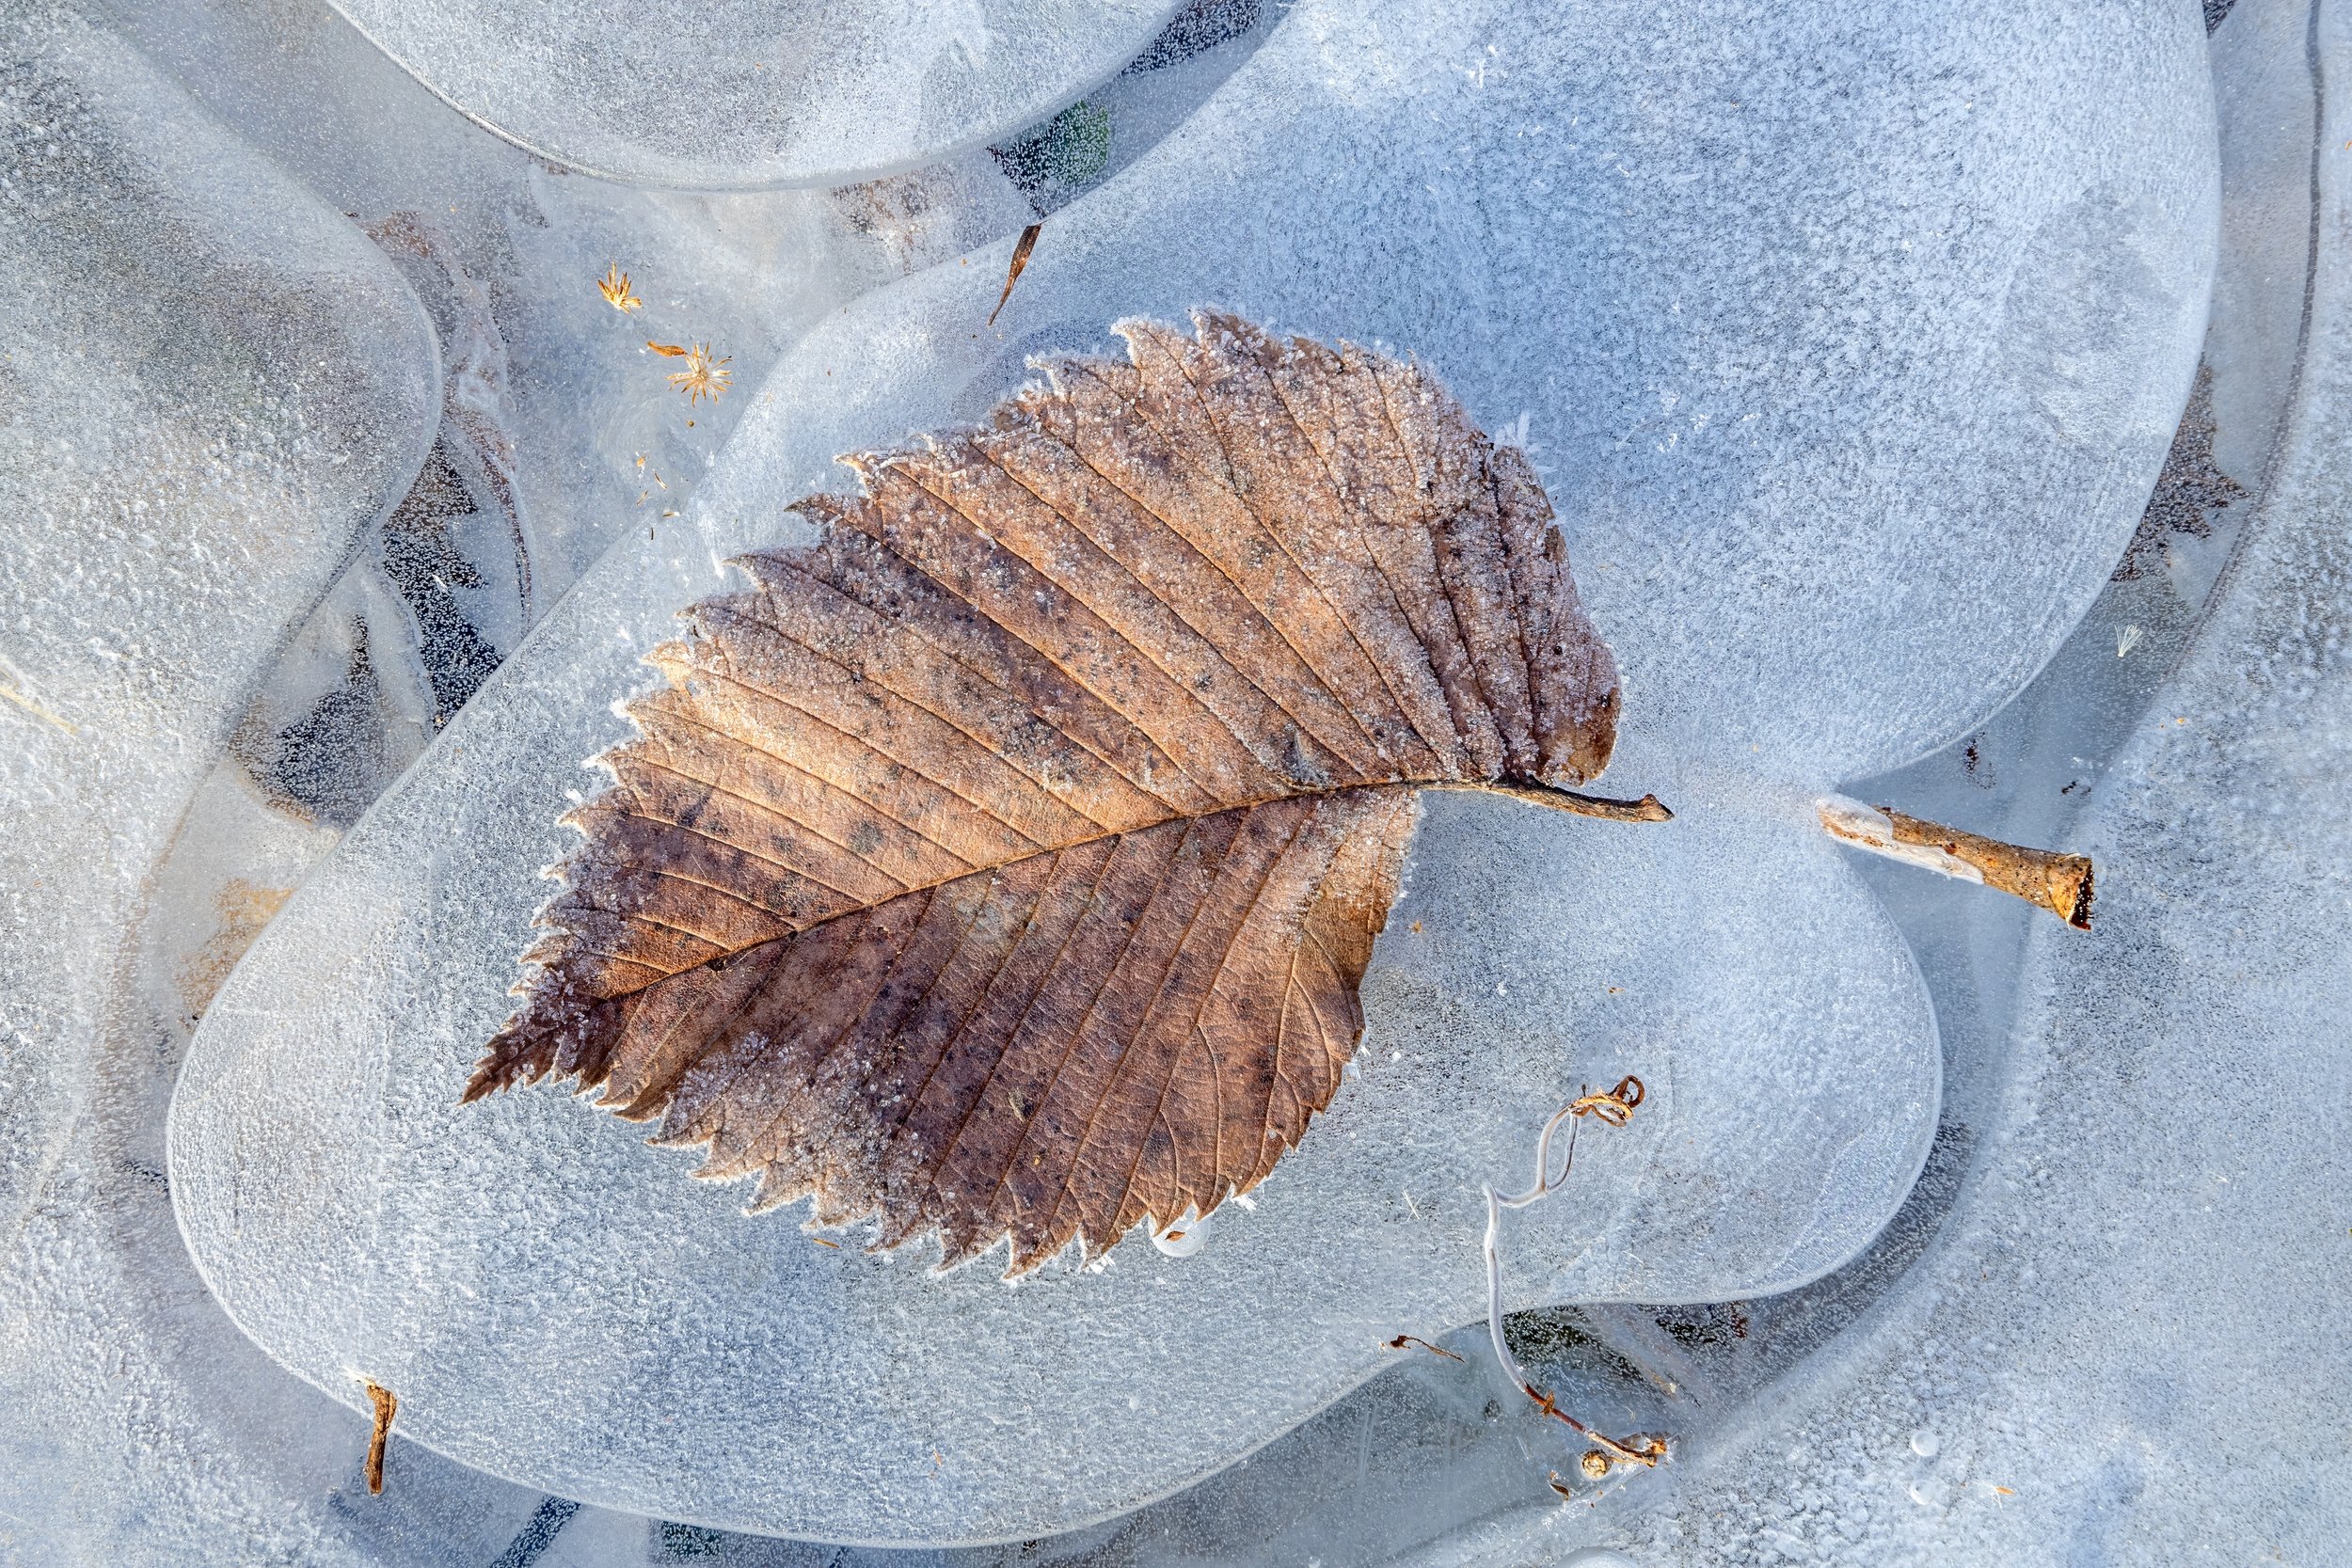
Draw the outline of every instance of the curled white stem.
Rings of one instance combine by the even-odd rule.
[[[1505,1209],[1521,1210],[1543,1198],[1564,1181],[1572,1167],[1577,1129],[1572,1126],[1566,1159],[1558,1180],[1548,1180],[1549,1144],[1559,1125],[1576,1116],[1572,1105],[1564,1107],[1548,1121],[1538,1138],[1534,1183],[1526,1192],[1509,1196],[1499,1194],[1490,1184],[1484,1188],[1488,1215],[1484,1245],[1487,1276],[1490,1339],[1499,1364],[1511,1381],[1532,1399],[1537,1397],[1520,1370],[1506,1343],[1502,1328],[1501,1257],[1500,1240],[1502,1212]]]
[[[1654,1465],[1664,1451],[1662,1443],[1650,1441],[1645,1449],[1630,1447],[1599,1433],[1558,1407],[1552,1394],[1535,1387],[1523,1374],[1504,1337],[1502,1283],[1501,1231],[1503,1211],[1528,1208],[1560,1188],[1571,1173],[1581,1121],[1587,1116],[1596,1116],[1607,1126],[1624,1126],[1645,1095],[1640,1079],[1629,1076],[1609,1091],[1597,1094],[1585,1092],[1554,1114],[1544,1126],[1536,1144],[1534,1184],[1522,1193],[1504,1195],[1489,1185],[1483,1188],[1488,1211],[1484,1247],[1487,1276],[1488,1322],[1491,1343],[1498,1364],[1518,1389],[1547,1415],[1567,1425],[1615,1464]],[[1558,1177],[1550,1176],[1549,1148],[1555,1133],[1564,1122],[1570,1123],[1570,1136]]]

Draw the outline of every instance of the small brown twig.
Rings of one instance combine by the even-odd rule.
[[[362,1380],[373,1406],[374,1415],[372,1437],[365,1463],[365,1476],[371,1495],[381,1495],[384,1483],[384,1467],[389,1433],[398,1407],[398,1398],[389,1390],[371,1381]]]
[[[2090,930],[2094,882],[2094,863],[2087,857],[2010,844],[1833,794],[1816,801],[1820,825],[1834,836],[1869,851],[1947,876],[1989,886],[2049,911],[2074,928]]]
[[[1597,1093],[1585,1089],[1547,1122],[1537,1140],[1534,1184],[1524,1193],[1504,1196],[1489,1185],[1484,1189],[1489,1213],[1484,1247],[1487,1270],[1490,1340],[1499,1364],[1515,1386],[1547,1417],[1564,1423],[1594,1446],[1582,1461],[1587,1475],[1593,1475],[1597,1459],[1603,1476],[1612,1464],[1653,1466],[1667,1455],[1662,1438],[1629,1437],[1621,1441],[1603,1436],[1558,1407],[1554,1395],[1531,1384],[1506,1345],[1502,1328],[1500,1236],[1502,1210],[1527,1208],[1560,1188],[1572,1169],[1576,1140],[1582,1121],[1589,1117],[1609,1127],[1625,1127],[1646,1095],[1641,1079],[1629,1074],[1611,1089]],[[1572,1123],[1569,1143],[1558,1178],[1549,1175],[1549,1150],[1553,1134],[1563,1122]]]
[[[1416,1345],[1436,1355],[1458,1362],[1463,1362],[1465,1358],[1451,1351],[1411,1335],[1400,1335],[1385,1343],[1385,1349],[1400,1350]]]
[[[1011,253],[1009,269],[999,299],[987,319],[987,325],[992,326],[1007,302],[1018,278],[1026,265],[1043,226],[1041,221],[1026,226],[1019,237]]]

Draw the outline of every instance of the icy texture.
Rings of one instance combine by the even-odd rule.
[[[1021,127],[1108,78],[1150,42],[1176,8],[1175,0],[658,0],[590,7],[555,0],[335,0],[362,31],[462,112],[535,152],[587,172],[651,183],[710,187],[830,183],[912,166]]]
[[[759,418],[793,428],[787,440],[748,425],[707,512],[763,538],[777,496],[842,483],[833,453],[980,412],[1039,351],[1096,345],[1113,318],[1213,303],[1312,335],[1388,341],[1433,364],[1486,429],[1522,435],[1564,522],[1588,608],[1618,654],[1629,700],[1620,774],[1661,767],[1661,752],[1820,784],[1910,761],[2000,705],[2040,668],[2090,601],[2137,519],[2187,392],[2211,276],[2217,197],[2209,85],[2193,17],[2170,8],[1931,7],[1872,22],[1841,6],[1589,5],[1558,11],[1490,3],[1367,14],[1307,4],[1154,153],[1053,218],[993,332],[983,332],[1003,258],[932,273],[830,323],[780,369]]]
[[[2336,1560],[2352,1538],[2352,1421],[2343,1396],[2352,1373],[2341,1316],[2351,1175],[2340,1114],[2352,1096],[2343,1022],[2352,1002],[2352,885],[2344,847],[2352,839],[2352,558],[2343,526],[2352,478],[2344,435],[2352,413],[2352,316],[2341,239],[2351,209],[2337,159],[2322,157],[2321,255],[2301,383],[2281,467],[2191,658],[2152,709],[2086,838],[2102,859],[2103,935],[2086,945],[2045,943],[2037,955],[2001,1148],[1985,1168],[1968,1224],[1895,1330],[1869,1342],[1793,1436],[1831,1427],[1853,1460],[1831,1476],[1844,1491],[1894,1498],[1867,1560],[2051,1561],[2061,1555],[2042,1520],[2077,1521],[2121,1560]],[[2294,8],[2247,2],[2229,26],[2269,29],[2291,61],[2305,21]],[[2333,87],[2352,70],[2352,30],[2320,8],[2323,76]],[[2332,93],[2319,146],[2334,150],[2352,134],[2352,119]],[[1890,1441],[1908,1426],[1942,1434],[1932,1464]],[[2010,1485],[2034,1511],[2002,1508],[1993,1483]],[[2216,1439],[2233,1430],[2262,1433],[2254,1445]]]
[[[326,1484],[357,1462],[355,1423],[241,1343],[187,1271],[163,1188],[155,1028],[138,995],[137,942],[169,847],[223,826],[191,802],[275,648],[413,476],[434,420],[436,346],[412,293],[362,235],[228,135],[116,40],[63,14],[22,5],[6,12],[0,109],[8,182],[0,194],[0,261],[13,294],[0,354],[0,1557],[33,1561],[342,1560],[322,1540]],[[214,941],[160,979],[172,1013],[199,1003],[278,890],[249,886],[190,926]],[[421,1504],[454,1466],[421,1466]],[[289,1496],[319,1510],[296,1518]]]
[[[181,1047],[231,963],[337,834],[303,803],[260,788],[225,752],[306,680],[314,651],[285,641],[331,580],[340,596],[372,563],[373,523],[397,507],[437,423],[434,334],[407,285],[366,235],[262,160],[119,41],[53,10],[6,8],[0,247],[17,299],[0,364],[0,1559],[10,1562],[485,1564],[529,1539],[547,1499],[394,1440],[389,1495],[368,1498],[359,1477],[367,1423],[271,1363],[218,1309],[197,1278],[166,1193],[162,1121]],[[363,43],[357,57],[301,73],[363,119],[384,76],[413,94],[400,146],[411,179],[443,178],[452,132],[516,172],[528,161],[437,103]],[[565,1504],[564,1537],[536,1561],[603,1567],[649,1552],[650,1522]],[[484,412],[501,390],[446,282],[434,304],[453,340],[448,399]],[[361,592],[357,601],[377,631],[375,673],[390,676],[402,606]],[[279,30],[260,53],[207,48],[207,70],[283,71],[290,40]],[[691,214],[664,225],[682,271],[694,260]],[[305,172],[350,178],[349,142]],[[735,231],[772,257],[771,226],[739,222]]]
[[[2260,500],[2208,616],[2097,790],[2076,846],[2100,859],[2100,931],[2083,940],[2048,930],[2034,939],[2015,1029],[1975,1119],[1982,1144],[1940,1235],[1870,1315],[1804,1365],[1685,1477],[1680,1496],[1626,1519],[1532,1509],[1408,1560],[1428,1565],[1522,1565],[1600,1539],[1644,1564],[2342,1561],[2352,1536],[2352,1346],[2342,1326],[2351,1177],[2341,1120],[2352,1089],[2343,1022],[2352,1001],[2352,552],[2343,522],[2352,499],[2352,308],[2344,243],[2352,204],[2339,153],[2352,131],[2340,86],[2352,72],[2352,27],[2328,7],[2240,0],[2214,40],[2232,221],[2212,342],[2221,454]]]
[[[569,694],[581,663],[626,681],[624,659],[574,644],[560,660],[532,659],[570,632],[621,648],[611,601],[565,616],[451,728],[463,765],[421,775],[351,840],[248,958],[208,1014],[204,1037],[173,1104],[175,1193],[214,1289],[249,1333],[332,1393],[353,1367],[402,1392],[404,1432],[470,1463],[569,1495],[678,1517],[832,1538],[986,1539],[1032,1534],[1127,1507],[1235,1458],[1389,1362],[1394,1334],[1434,1335],[1482,1315],[1480,1180],[1521,1180],[1535,1126],[1580,1085],[1643,1072],[1655,1112],[1579,1155],[1583,1182],[1514,1226],[1513,1305],[1568,1298],[1701,1298],[1807,1279],[1857,1249],[1911,1181],[1933,1112],[1932,1028],[1905,952],[1829,846],[1722,816],[1668,833],[1566,820],[1507,802],[1436,800],[1374,975],[1361,1071],[1253,1202],[1218,1211],[1208,1247],[1184,1260],[1129,1244],[1098,1271],[1061,1265],[1014,1290],[984,1266],[933,1277],[925,1248],[877,1258],[811,1243],[793,1211],[746,1220],[740,1191],[687,1182],[687,1159],[653,1152],[584,1103],[540,1091],[456,1105],[539,889],[500,871],[558,848],[546,809],[614,721]],[[636,622],[654,625],[678,585],[644,571]]]
[[[269,12],[112,1],[115,24],[217,114],[264,146],[379,243],[420,296],[444,346],[443,418],[417,484],[302,626],[236,726],[236,760],[278,808],[342,828],[416,756],[522,633],[615,538],[643,533],[678,512],[783,345],[856,293],[1021,228],[1031,203],[984,151],[890,180],[832,191],[705,193],[628,189],[556,171],[450,110],[321,1]],[[718,401],[690,404],[668,383],[646,341],[709,342],[731,361],[737,389]],[[620,314],[593,286],[615,263],[629,274],[641,309]],[[1175,74],[1160,70],[1126,78],[1127,93]]]
[[[175,1197],[211,1282],[263,1346],[342,1400],[358,1367],[402,1389],[409,1432],[453,1455],[578,1496],[748,1527],[853,1539],[977,1539],[1061,1528],[1174,1487],[1285,1429],[1385,1362],[1378,1341],[1476,1318],[1477,1182],[1521,1180],[1532,1131],[1567,1091],[1638,1069],[1660,1097],[1617,1146],[1587,1146],[1579,1186],[1515,1226],[1515,1301],[1715,1299],[1795,1285],[1856,1252],[1909,1188],[1935,1120],[1933,1034],[1909,958],[1809,818],[1810,787],[1928,751],[1996,705],[2049,657],[2129,534],[2186,391],[2210,265],[2215,178],[2202,54],[2186,13],[2080,16],[2056,6],[1860,24],[1841,8],[1588,8],[1563,19],[1303,7],[1159,148],[1056,215],[995,333],[982,333],[1004,251],[935,271],[828,321],[780,365],[681,529],[602,562],[278,923],[210,1013],[173,1113]],[[459,1113],[452,1103],[511,979],[566,792],[597,786],[573,765],[620,733],[607,711],[677,604],[727,584],[718,555],[774,536],[784,498],[843,481],[830,454],[983,409],[1035,350],[1091,346],[1113,316],[1210,300],[1324,335],[1383,338],[1420,352],[1489,425],[1529,442],[1565,518],[1581,586],[1627,669],[1629,736],[1612,784],[1667,794],[1683,816],[1671,829],[1613,828],[1438,802],[1371,980],[1363,1071],[1248,1210],[1228,1206],[1198,1258],[1122,1247],[1101,1273],[1059,1272],[1023,1288],[813,1246],[787,1212],[753,1222],[596,1112],[542,1090]]]
[[[9,531],[0,567],[0,884],[12,903],[0,982],[8,1006],[5,1080],[0,1082],[0,1240],[12,1241],[76,1097],[103,975],[158,853],[267,655],[414,473],[430,426],[436,347],[412,294],[363,237],[211,124],[110,37],[34,7],[9,15],[0,124],[10,179],[0,199],[0,262],[14,295],[0,353],[0,512]]]

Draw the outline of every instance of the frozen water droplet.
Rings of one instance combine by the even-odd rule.
[[[1205,1245],[1208,1236],[1209,1220],[1188,1207],[1184,1215],[1172,1226],[1152,1235],[1153,1245],[1163,1254],[1174,1258],[1189,1258],[1199,1253]]]

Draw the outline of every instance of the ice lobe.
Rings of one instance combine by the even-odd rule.
[[[1524,441],[1563,520],[1587,604],[1617,653],[1629,693],[1621,772],[1661,753],[1823,784],[1902,764],[1959,734],[2022,687],[2080,616],[2132,531],[2188,391],[2212,276],[2217,196],[2211,95],[2194,15],[2185,8],[1915,7],[1899,25],[1837,6],[1583,4],[1540,16],[1496,3],[1360,14],[1303,5],[1248,66],[1152,155],[1051,220],[993,333],[982,333],[1004,258],[933,272],[813,333],[754,419],[801,427],[789,441],[746,430],[705,512],[759,536],[779,495],[839,483],[833,453],[982,411],[1036,352],[1095,345],[1112,320],[1214,304],[1311,336],[1388,342],[1430,363],[1486,429]]]
[[[336,0],[337,8],[381,47],[462,112],[536,152],[587,171],[642,182],[709,187],[829,183],[912,166],[1030,123],[1108,78],[1148,43],[1176,8],[1175,0],[652,0],[638,5],[585,7],[558,0]]]
[[[0,329],[0,1509],[7,1552],[28,1560],[212,1561],[268,1555],[332,1561],[312,1532],[281,1515],[282,1468],[311,1459],[317,1401],[244,1348],[189,1276],[162,1190],[160,1137],[139,1138],[137,1112],[161,1110],[149,1062],[158,1047],[124,994],[156,874],[245,700],[280,641],[414,475],[434,419],[436,344],[413,295],[360,233],[209,119],[118,40],[50,7],[15,5],[0,14],[0,266],[12,296]],[[260,1517],[271,1522],[230,1548],[223,1535]]]
[[[408,1431],[453,1456],[574,1496],[749,1528],[848,1540],[985,1540],[1069,1527],[1179,1486],[1296,1422],[1379,1366],[1378,1342],[1477,1317],[1478,1183],[1521,1180],[1534,1128],[1568,1093],[1638,1070],[1658,1097],[1632,1127],[1580,1155],[1579,1187],[1524,1216],[1513,1301],[1721,1299],[1795,1284],[1851,1257],[1900,1200],[1935,1121],[1934,1037],[1914,967],[1875,904],[1810,826],[1809,788],[1930,749],[1994,705],[2041,664],[2111,566],[2163,453],[2188,379],[2211,263],[2212,118],[2189,16],[1941,8],[1877,23],[1834,8],[1591,7],[1534,22],[1492,9],[1299,8],[1184,128],[1054,218],[995,334],[981,329],[1002,273],[983,256],[850,308],[787,359],[695,499],[695,531],[609,556],[480,694],[265,936],[208,1014],[172,1112],[174,1198],[210,1282],[257,1341],[342,1399],[350,1364],[400,1376]],[[1111,319],[1207,301],[1323,336],[1385,340],[1418,351],[1487,425],[1529,445],[1563,515],[1580,583],[1627,671],[1628,736],[1611,783],[1669,794],[1681,816],[1666,829],[1535,821],[1493,802],[1436,802],[1371,977],[1361,1072],[1248,1209],[1228,1204],[1197,1258],[1122,1246],[1100,1271],[1056,1270],[1020,1288],[810,1244],[787,1211],[755,1221],[589,1108],[540,1090],[457,1111],[454,1095],[498,1022],[568,792],[596,787],[575,763],[619,737],[609,711],[679,604],[726,585],[720,556],[778,536],[781,500],[843,480],[830,457],[985,409],[1033,351],[1093,346]]]
[[[1096,1269],[1061,1262],[1010,1290],[988,1264],[933,1276],[929,1245],[880,1257],[814,1245],[792,1210],[747,1220],[740,1190],[691,1183],[684,1156],[649,1149],[584,1103],[540,1091],[456,1105],[478,1043],[504,1014],[503,981],[538,890],[501,869],[556,848],[544,810],[608,725],[548,669],[484,694],[450,729],[466,765],[430,771],[346,841],[216,999],[173,1105],[174,1197],[215,1291],[250,1334],[305,1377],[349,1400],[348,1365],[402,1388],[405,1433],[478,1467],[614,1507],[827,1539],[969,1541],[1029,1536],[1122,1511],[1231,1462],[1388,1364],[1393,1335],[1435,1335],[1483,1314],[1481,1180],[1521,1180],[1536,1126],[1579,1087],[1643,1073],[1655,1113],[1580,1153],[1579,1185],[1514,1225],[1510,1300],[1709,1297],[1808,1279],[1861,1246],[1913,1178],[1934,1116],[1933,1027],[1903,945],[1827,843],[1792,839],[1726,815],[1670,835],[1580,822],[1524,834],[1515,802],[1433,800],[1407,894],[1366,987],[1373,1029],[1335,1105],[1248,1207],[1227,1203],[1203,1251],[1180,1260],[1131,1243]],[[610,641],[620,607],[608,598],[582,635]]]

